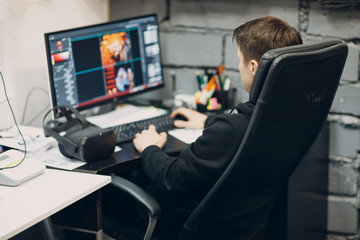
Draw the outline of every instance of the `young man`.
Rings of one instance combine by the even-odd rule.
[[[161,150],[167,139],[166,133],[157,133],[155,127],[151,125],[149,129],[137,134],[133,141],[136,148],[142,155],[142,168],[153,183],[149,191],[159,202],[162,209],[162,214],[159,219],[157,231],[165,239],[172,239],[172,236],[176,236],[189,215],[199,203],[221,175],[233,157],[242,140],[249,123],[256,102],[246,102],[236,106],[237,114],[223,114],[211,117],[186,108],[180,108],[171,113],[172,118],[181,113],[188,121],[176,120],[174,124],[178,127],[204,128],[203,135],[181,152],[178,157],[171,157]],[[237,54],[239,61],[239,69],[243,86],[249,92],[262,55],[269,50],[292,45],[302,44],[301,36],[295,29],[280,19],[272,17],[263,17],[245,23],[234,30],[233,37],[238,46]],[[237,235],[238,239],[246,238],[258,231],[262,223],[257,223],[250,213],[253,229],[249,230],[245,229],[243,234]],[[234,233],[229,232],[227,236],[222,235],[222,239],[235,239]],[[238,221],[246,222],[245,218],[250,216],[245,216]]]

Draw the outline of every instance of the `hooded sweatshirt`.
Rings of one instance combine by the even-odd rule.
[[[176,235],[181,229],[187,218],[200,202],[219,178],[229,164],[236,152],[244,136],[250,121],[255,105],[250,102],[236,105],[232,114],[222,114],[210,117],[206,120],[203,134],[194,142],[181,151],[177,157],[172,157],[168,155],[157,146],[150,146],[145,149],[142,154],[142,167],[145,172],[153,183],[151,187],[148,191],[155,197],[161,206],[162,212],[157,225],[158,231],[165,228],[168,233],[167,239],[172,238],[168,235],[171,233]]]

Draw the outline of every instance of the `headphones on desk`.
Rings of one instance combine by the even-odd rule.
[[[104,129],[92,124],[79,114],[77,110],[70,106],[57,106],[46,113],[43,120],[43,128],[45,137],[54,137],[58,142],[59,150],[65,157],[74,158],[82,161],[91,162],[105,158],[114,152],[114,150],[116,143],[116,137],[114,131],[110,129]],[[56,113],[66,118],[66,122],[61,122],[57,120],[51,120],[45,123],[47,116],[51,111],[56,111]]]

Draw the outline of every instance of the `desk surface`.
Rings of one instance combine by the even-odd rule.
[[[98,160],[84,165],[73,170],[75,171],[100,174],[110,174],[125,170],[139,166],[141,156],[134,146],[132,142],[130,142],[120,144],[121,150],[104,159]],[[109,127],[153,117],[159,116],[168,112],[162,109],[151,107],[153,106],[136,106],[129,104],[122,104],[114,110],[107,113],[100,114],[92,117],[88,117],[87,120],[92,123],[103,128]],[[188,145],[173,136],[168,135],[168,140],[164,147],[164,151],[170,155],[174,155],[178,153]]]
[[[134,146],[132,142],[127,142],[129,143],[124,143],[119,146],[123,149],[121,151],[113,153],[110,157],[97,161],[92,162],[82,166],[73,171],[77,171],[91,173],[109,174],[135,167],[140,164],[141,156],[137,151]],[[172,136],[168,134],[168,140],[164,147],[164,151],[170,155],[175,155],[179,153],[183,149],[187,146],[187,144]]]
[[[43,174],[28,181],[16,187],[0,186],[0,239],[7,239],[15,235],[37,223],[86,196],[111,182],[110,176],[106,176],[89,174],[50,169],[46,169]]]

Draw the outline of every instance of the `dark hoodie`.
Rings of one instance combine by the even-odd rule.
[[[162,209],[162,213],[157,226],[157,230],[163,234],[163,230],[172,235],[178,233],[186,219],[199,203],[221,175],[235,154],[241,142],[249,124],[250,119],[254,109],[254,104],[248,102],[237,105],[235,114],[223,114],[211,117],[206,120],[203,135],[199,137],[196,141],[180,152],[179,157],[171,157],[159,148],[155,146],[150,146],[143,151],[142,156],[142,167],[153,183],[149,191],[159,202]],[[170,235],[162,235],[163,238],[170,239]]]

